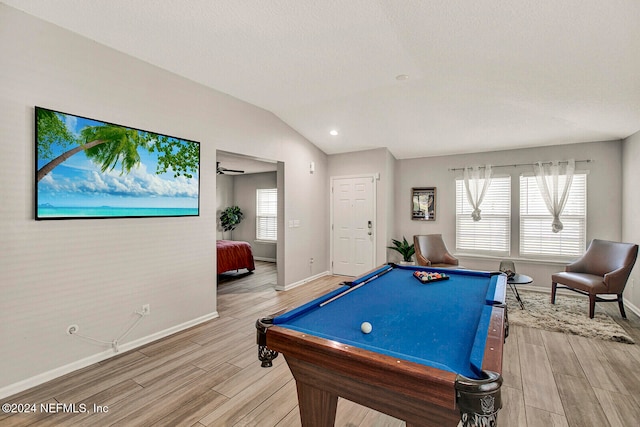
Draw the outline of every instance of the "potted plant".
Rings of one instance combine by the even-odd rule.
[[[231,206],[226,208],[221,212],[220,219],[221,224],[223,231],[231,231],[235,229],[242,220],[244,216],[241,210],[238,206]]]
[[[392,239],[393,246],[388,246],[388,248],[394,250],[398,252],[402,255],[403,259],[403,263],[412,263],[412,257],[415,252],[414,243],[410,244],[403,235],[403,241]]]

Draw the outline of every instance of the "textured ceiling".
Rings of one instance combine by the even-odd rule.
[[[11,6],[197,82],[269,110],[328,154],[387,146],[397,159],[624,138],[640,130],[640,1],[634,0],[428,0],[91,0],[0,0]],[[400,73],[410,76],[406,81],[395,80]],[[341,132],[335,137],[328,135],[333,127]]]

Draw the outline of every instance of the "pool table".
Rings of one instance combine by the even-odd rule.
[[[500,396],[503,344],[508,331],[505,297],[507,278],[505,274],[459,269],[443,269],[389,264],[380,267],[306,304],[285,313],[259,319],[256,323],[260,358],[263,366],[270,366],[277,354],[282,352],[296,381],[302,426],[334,426],[338,396],[406,421],[407,426],[456,426],[461,421],[464,426],[495,425],[501,404]],[[413,274],[417,271],[445,274],[445,278],[424,283]],[[371,323],[373,329],[367,334],[360,329],[363,322]]]

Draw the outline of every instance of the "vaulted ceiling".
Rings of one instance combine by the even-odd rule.
[[[6,4],[162,68],[271,111],[328,154],[383,147],[387,147],[397,159],[626,138],[640,129],[640,1],[634,0],[280,0],[0,0]]]

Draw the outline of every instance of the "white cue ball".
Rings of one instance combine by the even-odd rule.
[[[372,330],[372,325],[368,322],[363,322],[361,325],[361,331],[366,334],[370,333]]]

